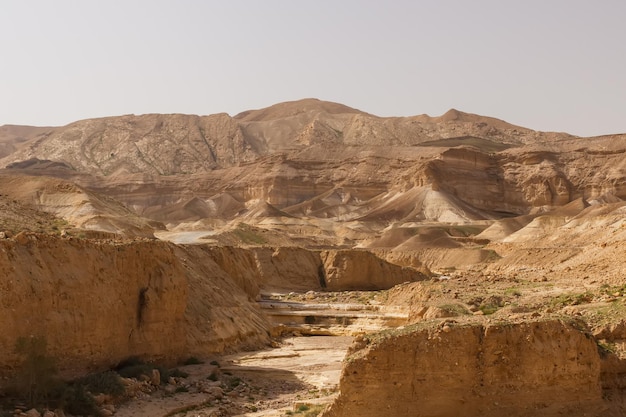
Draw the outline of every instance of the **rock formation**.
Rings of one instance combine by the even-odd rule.
[[[22,232],[13,239],[0,239],[0,280],[5,296],[0,312],[4,318],[0,341],[1,367],[8,370],[18,362],[12,349],[19,338],[33,336],[46,338],[51,355],[60,359],[60,366],[67,371],[83,371],[87,369],[105,369],[130,356],[139,356],[148,360],[171,362],[195,355],[199,356],[246,347],[257,347],[268,343],[269,324],[254,302],[261,290],[319,290],[325,287],[334,290],[389,288],[397,282],[423,280],[423,275],[415,270],[394,265],[363,251],[314,252],[299,248],[269,248],[247,249],[227,247],[181,246],[151,240],[133,241],[97,240],[70,237],[65,238]]]
[[[584,415],[593,416],[608,415],[602,396],[601,359],[594,339],[570,324],[557,320],[543,320],[521,323],[497,323],[482,325],[460,325],[450,322],[429,328],[408,328],[397,333],[367,336],[357,341],[346,361],[342,372],[340,396],[323,417],[396,415],[401,416],[533,416]]]

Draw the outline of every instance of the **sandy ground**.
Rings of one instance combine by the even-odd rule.
[[[119,417],[162,416],[198,417],[221,416],[258,416],[271,417],[284,416],[287,410],[293,410],[295,404],[325,404],[331,402],[337,393],[342,361],[353,338],[346,336],[313,336],[309,337],[291,337],[283,340],[280,347],[261,351],[244,353],[216,358],[220,365],[218,368],[209,361],[199,365],[190,365],[179,368],[190,374],[186,381],[192,385],[197,381],[206,380],[209,375],[219,369],[221,387],[226,386],[224,399],[220,401],[212,401],[210,394],[185,392],[166,395],[159,391],[128,403],[119,408],[115,415]],[[239,389],[228,392],[228,387],[234,380],[241,381]]]
[[[209,230],[204,230],[202,231],[186,231],[182,232],[178,231],[162,231],[153,233],[156,237],[161,240],[169,241],[176,244],[202,244],[211,243],[206,238],[215,233]]]

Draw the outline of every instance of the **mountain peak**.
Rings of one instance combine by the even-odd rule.
[[[249,122],[273,120],[283,118],[291,117],[305,113],[352,114],[364,114],[364,112],[339,103],[321,100],[314,98],[307,98],[299,100],[279,103],[262,109],[245,111],[234,116],[234,118],[243,121]]]

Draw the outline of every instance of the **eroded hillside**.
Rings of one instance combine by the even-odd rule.
[[[564,134],[536,132],[495,119],[453,111],[440,117],[380,118],[341,105],[313,100],[302,100],[244,113],[233,118],[224,114],[209,116],[167,115],[124,116],[82,121],[44,133],[26,129],[19,143],[6,136],[16,149],[2,160],[6,174],[45,175],[65,179],[96,195],[112,198],[145,220],[133,220],[134,226],[159,229],[158,221],[172,231],[230,230],[240,222],[284,235],[283,243],[304,237],[295,244],[354,245],[381,235],[389,224],[424,223],[466,223],[545,213],[581,198],[590,204],[622,201],[626,194],[624,156],[626,149],[623,135],[581,139]],[[93,220],[75,219],[66,211],[61,215],[71,223],[87,222],[88,227],[109,231],[125,228],[110,217],[132,217],[109,205],[106,214]]]

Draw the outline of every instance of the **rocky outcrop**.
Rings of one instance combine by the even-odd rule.
[[[145,359],[171,362],[185,358],[191,354],[202,355],[267,343],[269,325],[260,310],[245,291],[247,282],[237,282],[199,249],[178,247],[164,242],[152,241],[96,241],[72,238],[63,239],[44,235],[21,233],[14,238],[0,240],[0,287],[3,293],[0,308],[0,370],[9,370],[19,361],[13,349],[18,338],[36,336],[47,340],[49,354],[57,359],[63,371],[81,372],[107,368],[130,356],[139,356]]]
[[[184,314],[189,293],[184,272],[170,245],[156,242],[116,243],[92,242],[80,239],[60,239],[42,235],[20,234],[13,240],[1,240],[0,263],[3,296],[0,347],[3,367],[17,363],[12,349],[20,337],[38,336],[47,340],[50,355],[59,358],[61,369],[111,366],[128,356],[135,355],[153,359],[174,359],[185,353]]]
[[[332,251],[322,251],[320,255],[323,262],[324,274],[324,287],[330,291],[363,290],[374,290],[387,289],[402,283],[422,280],[427,277],[413,268],[392,264],[366,251],[344,250],[334,250]]]
[[[31,210],[37,210],[57,217],[60,225],[66,228],[74,227],[86,230],[92,230],[119,234],[129,237],[154,237],[153,232],[164,228],[163,224],[140,217],[136,213],[113,198],[87,190],[71,182],[54,178],[46,177],[19,175],[0,175],[1,191],[0,199],[7,200]],[[20,226],[20,230],[35,229],[38,221],[30,221],[26,215]],[[3,213],[0,217],[0,227],[7,214]],[[17,224],[12,227],[6,227],[15,231]]]
[[[603,402],[601,386],[601,360],[595,340],[589,335],[558,319],[532,322],[461,325],[450,322],[435,326],[409,327],[399,332],[370,336],[357,340],[343,367],[339,398],[322,416],[326,417],[363,416],[504,416],[594,416],[607,415],[607,405]]]
[[[256,297],[261,289],[266,292],[279,291],[319,291],[378,290],[387,289],[404,282],[413,282],[423,280],[427,276],[415,268],[402,266],[391,263],[368,251],[362,250],[337,250],[315,251],[295,247],[263,248],[206,247],[205,250],[219,266],[231,276],[252,297]]]

